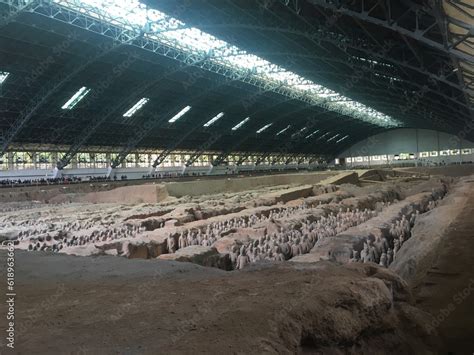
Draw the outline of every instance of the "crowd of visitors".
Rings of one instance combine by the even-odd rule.
[[[59,178],[47,178],[25,179],[8,179],[0,180],[0,187],[7,187],[28,186],[48,185],[57,184],[67,184],[80,182],[83,180],[79,177],[63,177]]]
[[[0,180],[0,187],[14,187],[31,186],[52,185],[71,184],[76,183],[87,182],[92,181],[90,182],[110,181],[110,178],[103,176],[86,176],[85,178],[73,176],[68,177],[52,178],[48,178],[14,179],[8,179]]]

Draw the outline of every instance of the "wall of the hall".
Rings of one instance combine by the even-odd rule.
[[[183,166],[165,167],[158,167],[155,172],[151,173],[151,168],[119,168],[114,170],[112,177],[115,175],[119,181],[123,175],[128,179],[140,179],[151,174],[164,177],[175,177],[185,175],[191,176],[210,175],[226,175],[250,172],[279,171],[314,169],[318,169],[318,163],[311,164],[265,165],[219,166],[213,167],[209,165],[207,166],[193,166],[187,167]],[[34,180],[50,178],[54,177],[54,169],[22,169],[20,170],[10,170],[0,171],[0,180]],[[61,176],[66,177],[79,177],[86,181],[92,177],[105,177],[108,172],[108,168],[71,168],[62,170]]]
[[[350,167],[365,166],[390,165],[404,165],[408,164],[427,165],[466,163],[474,161],[474,143],[446,133],[422,129],[396,129],[375,135],[357,143],[339,155],[340,162]]]

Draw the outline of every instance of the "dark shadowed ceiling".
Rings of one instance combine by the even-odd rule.
[[[274,87],[263,88],[227,69],[206,68],[202,62],[161,53],[144,46],[140,37],[124,43],[97,21],[91,24],[81,18],[81,14],[66,11],[52,2],[32,3],[22,11],[17,11],[10,0],[0,0],[4,20],[0,24],[0,71],[11,73],[0,87],[0,125],[2,154],[12,143],[57,144],[71,146],[71,155],[87,145],[117,147],[124,155],[136,148],[180,149],[223,152],[215,163],[223,162],[229,152],[285,152],[333,156],[360,140],[393,127],[374,124],[281,93]],[[172,1],[147,1],[148,5],[229,43],[348,97],[398,121],[400,126],[440,130],[474,139],[474,130],[466,129],[472,121],[473,87],[472,63],[473,33],[472,8],[461,1],[456,2],[463,11],[446,11],[451,1],[373,0],[288,0],[284,1],[270,0],[176,0]],[[73,110],[64,110],[60,107],[83,85],[92,90]],[[143,96],[150,100],[131,118],[122,115]],[[168,123],[169,119],[188,104],[193,108],[175,123]],[[225,115],[207,128],[202,126],[221,111]],[[249,121],[236,131],[230,129],[247,117]],[[272,125],[260,133],[256,131],[268,124]]]

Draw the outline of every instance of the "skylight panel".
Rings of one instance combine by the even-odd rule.
[[[204,127],[208,127],[214,123],[222,117],[224,116],[224,112],[221,112],[218,114],[210,120],[203,125]]]
[[[288,130],[291,126],[292,125],[288,125],[287,127],[279,131],[276,135],[277,136],[278,136]]]
[[[337,134],[327,140],[327,142],[329,142],[333,140],[339,136],[341,135],[339,134]]]
[[[233,132],[234,131],[238,129],[244,125],[245,123],[249,121],[250,117],[248,117],[246,118],[233,127],[232,128]]]
[[[264,131],[272,125],[274,123],[269,123],[271,124],[268,124],[262,127],[258,130],[255,132],[258,134]]]
[[[341,142],[350,136],[348,135],[345,136],[340,139],[336,141],[336,143],[340,143]]]
[[[9,72],[0,71],[0,85],[3,84],[3,83],[7,78],[10,74]]]
[[[307,127],[304,127],[302,128],[296,132],[291,135],[291,139],[292,138],[296,136],[299,135],[307,129]]]
[[[85,87],[81,87],[62,107],[60,108],[70,110],[74,108],[90,91],[91,89]]]
[[[317,130],[305,137],[307,139],[311,137],[320,131],[319,129]]]
[[[332,132],[328,132],[326,133],[317,139],[319,140],[325,137],[331,133]]]
[[[123,117],[130,117],[132,116],[146,104],[149,100],[149,98],[142,98],[125,113],[124,112]]]
[[[330,93],[321,93],[320,92],[319,97],[326,98],[332,98],[340,96],[340,95],[334,92]]]
[[[396,81],[400,82],[402,81],[401,79],[396,77],[383,74],[375,73],[374,72],[375,76],[380,77],[391,80],[392,81]]]
[[[197,28],[189,26],[181,21],[155,9],[151,8],[137,0],[118,1],[108,0],[52,0],[57,4],[70,10],[79,12],[95,19],[124,29],[143,34],[145,40],[189,54],[205,56],[209,64],[235,68],[236,74],[241,75],[242,70],[248,70],[255,85],[270,85],[276,88],[283,88],[282,93],[302,99],[311,104],[317,105],[331,111],[377,125],[385,127],[401,126],[400,122],[391,117],[362,104],[354,102],[349,98],[329,89],[271,62],[243,50]],[[376,65],[390,66],[384,63],[361,57],[354,59]]]
[[[170,123],[172,123],[176,121],[189,111],[192,107],[190,106],[186,106],[168,121]]]
[[[387,63],[381,62],[380,62],[366,58],[362,57],[354,56],[352,56],[353,58],[363,62],[366,62],[375,65],[379,65],[389,67],[393,67],[393,65]]]

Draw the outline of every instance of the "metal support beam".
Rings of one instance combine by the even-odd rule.
[[[191,166],[202,154],[227,133],[226,129],[219,132],[215,132],[208,138],[206,142],[197,149],[193,153],[186,163],[186,166]],[[289,101],[287,98],[283,97],[283,99],[277,101],[263,108],[260,108],[250,113],[247,113],[243,116],[253,117],[266,111],[273,108],[278,105]],[[271,89],[267,90],[262,90],[260,89],[253,93],[247,98],[241,98],[235,102],[252,102],[257,100],[257,98],[267,93],[272,91]]]
[[[7,9],[6,11],[2,13],[4,15],[0,19],[0,29],[12,22],[14,22],[19,15],[27,11],[40,0],[3,0],[2,2],[6,5]]]
[[[32,9],[32,12],[105,36],[120,42],[126,41],[132,45],[154,53],[187,63],[193,63],[200,62],[198,66],[202,69],[228,77],[244,70],[229,66],[228,63],[221,61],[222,57],[213,57],[214,53],[206,53],[192,52],[179,46],[157,40],[149,36],[137,36],[139,29],[128,29],[124,26],[119,26],[99,20],[96,13],[92,13],[93,9],[89,8],[82,8],[80,12],[59,5],[49,0],[43,0],[40,4]],[[351,109],[341,105],[331,105],[329,101],[313,95],[307,95],[307,92],[295,89],[292,85],[281,85],[274,92],[332,111],[353,116],[362,120],[372,120],[371,116],[358,110]],[[242,80],[244,82],[265,89],[275,84],[256,72],[251,75],[244,76]],[[208,57],[202,61],[195,60],[203,55]],[[228,45],[229,49],[234,47]],[[239,53],[233,53],[234,56]]]
[[[239,81],[241,76],[236,76],[230,79],[228,77],[221,80],[217,80],[215,85],[200,93],[191,98],[187,98],[186,103],[181,103],[178,105],[173,107],[163,114],[159,114],[146,121],[143,127],[139,129],[133,137],[129,141],[125,147],[117,157],[112,164],[113,168],[119,165],[126,157],[139,143],[148,134],[150,130],[157,126],[165,120],[171,118],[183,105],[187,104],[191,106],[196,102],[201,100],[217,89],[228,84],[233,81]],[[168,155],[181,144],[183,140],[193,133],[193,131],[199,126],[195,126],[195,128],[187,131],[172,144],[172,146],[166,148],[155,160],[152,166],[155,168],[163,162],[167,155]]]
[[[227,157],[231,152],[239,151],[240,146],[244,143],[251,137],[255,135],[254,127],[253,129],[242,136],[238,141],[231,145],[231,147],[221,152],[218,156],[212,163],[213,166],[221,165]],[[299,112],[313,108],[313,106],[309,106],[305,105],[306,106],[296,108],[296,109],[278,116],[272,119],[273,126],[277,123],[282,119]],[[330,112],[329,110],[325,112]]]
[[[460,82],[464,84],[463,66],[460,65],[463,59],[455,56],[451,51],[453,49],[462,42],[471,37],[474,37],[474,26],[462,23],[456,22],[456,25],[467,30],[467,37],[465,36],[458,40],[454,39],[449,30],[449,21],[456,21],[456,20],[448,17],[443,8],[443,1],[439,0],[435,0],[432,5],[432,11],[438,26],[441,32],[444,47],[449,51],[451,59],[456,70],[456,74]],[[464,97],[468,104],[468,108],[471,119],[474,119],[474,113],[473,108],[474,98],[468,88],[467,86],[463,91]],[[471,53],[466,53],[471,58],[464,61],[465,66],[474,66],[474,58]],[[468,72],[464,72],[464,74],[468,74]]]
[[[107,107],[94,117],[86,128],[77,137],[74,142],[70,147],[67,153],[62,157],[58,163],[58,168],[62,169],[69,164],[71,160],[79,151],[100,126],[110,118],[126,103],[129,105],[139,97],[143,96],[148,91],[159,83],[164,79],[173,75],[192,66],[192,63],[187,65],[179,66],[172,70],[166,71],[166,74],[160,76],[146,84],[141,83],[132,88],[127,96],[124,100],[120,100],[114,105],[110,107]],[[126,156],[125,151],[129,151],[134,148],[133,142],[127,142],[127,144],[119,154],[121,161],[115,167],[119,165]]]
[[[22,129],[29,121],[53,95],[57,93],[60,89],[93,63],[102,57],[106,55],[116,48],[116,44],[111,44],[111,45],[101,50],[86,61],[78,65],[77,63],[61,72],[35,95],[21,112],[19,116],[8,130],[0,138],[0,156],[2,156],[6,151],[8,147],[16,138]]]
[[[417,25],[413,30],[407,27],[403,27],[397,19],[391,18],[382,19],[378,17],[372,16],[368,10],[364,5],[364,0],[359,4],[361,5],[358,9],[352,8],[349,4],[339,0],[336,3],[325,0],[307,0],[312,4],[328,10],[371,23],[414,39],[431,47],[460,59],[467,60],[472,60],[468,54],[453,48],[446,48],[442,42],[434,40],[432,36],[430,37],[426,36],[433,27],[437,26],[436,20],[433,15],[430,9],[414,2],[410,2],[410,7],[406,10],[410,13],[404,17],[410,16]],[[426,15],[432,15],[434,19],[428,24],[426,24]],[[288,6],[288,0],[279,0],[287,6]],[[424,14],[425,18],[421,19]],[[375,6],[380,6],[380,2],[379,4]]]

